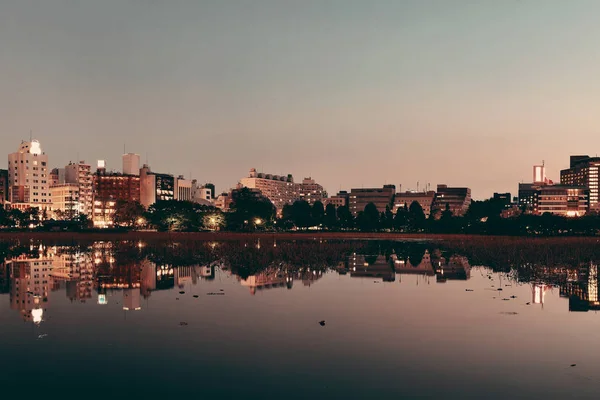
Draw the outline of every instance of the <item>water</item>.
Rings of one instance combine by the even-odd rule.
[[[434,243],[342,242],[247,242],[200,243],[171,245],[156,243],[82,243],[75,247],[38,243],[4,246],[6,261],[0,269],[0,341],[4,364],[0,380],[8,392],[31,396],[57,392],[68,396],[103,397],[121,395],[144,397],[191,395],[201,398],[277,399],[282,398],[517,398],[596,397],[600,392],[600,358],[595,348],[600,338],[597,291],[597,269],[593,260],[565,263],[560,257],[573,261],[573,254],[555,255],[550,266],[525,256],[500,264],[514,249],[486,251],[495,267],[477,266],[487,253],[463,246],[464,255],[447,245]],[[533,248],[531,258],[540,257]]]

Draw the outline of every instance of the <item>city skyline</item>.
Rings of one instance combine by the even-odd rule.
[[[558,181],[572,154],[596,154],[600,144],[593,118],[600,91],[595,78],[600,51],[593,40],[600,35],[594,16],[600,11],[600,4],[594,2],[530,1],[470,4],[465,1],[366,2],[362,1],[215,3],[82,2],[71,8],[60,2],[0,2],[0,47],[7,55],[0,94],[1,148],[12,153],[19,140],[28,140],[31,131],[42,143],[53,168],[84,160],[94,166],[96,159],[106,159],[109,168],[120,169],[122,151],[138,153],[155,170],[215,183],[218,193],[233,186],[252,167],[265,172],[315,178],[332,195],[342,189],[402,184],[402,191],[426,184],[471,187],[475,199],[489,198],[495,192],[517,192],[517,183],[530,181],[531,166],[545,160],[548,178]]]

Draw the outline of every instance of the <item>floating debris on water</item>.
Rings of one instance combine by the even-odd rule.
[[[518,313],[516,312],[500,312],[500,314],[507,315],[518,315]]]
[[[180,322],[179,325],[182,326],[188,326],[188,323],[186,322]]]
[[[324,326],[326,325],[324,324],[326,324],[324,320],[323,320],[319,322],[319,325]]]
[[[212,296],[225,295],[224,293],[220,292],[210,292],[206,294]]]
[[[193,295],[194,298],[198,298],[200,296],[196,295]]]

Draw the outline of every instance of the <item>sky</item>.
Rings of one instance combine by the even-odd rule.
[[[209,0],[101,0],[0,0],[0,153],[12,153],[32,131],[49,157],[51,166],[62,167],[70,161],[106,159],[109,168],[120,170],[122,149],[140,154],[153,170],[215,183],[219,192],[234,186],[252,168],[272,174],[293,174],[296,181],[311,175],[332,194],[355,187],[378,187],[390,183],[403,190],[446,184],[471,187],[474,199],[487,198],[495,192],[517,192],[517,183],[532,181],[532,165],[545,161],[549,178],[559,181],[559,170],[568,167],[570,154],[597,154],[600,149],[600,78],[600,23],[600,2],[593,0],[404,0]],[[0,158],[0,168],[5,168],[8,160]]]

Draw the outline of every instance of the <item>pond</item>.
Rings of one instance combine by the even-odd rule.
[[[5,364],[0,379],[9,392],[29,396],[50,394],[110,397],[116,395],[215,398],[275,399],[286,398],[515,398],[596,397],[600,392],[600,358],[594,348],[600,337],[597,260],[592,257],[596,249],[553,251],[549,258],[545,247],[509,248],[422,242],[348,241],[271,241],[250,239],[243,241],[176,243],[153,243],[132,241],[72,243],[18,242],[2,243],[0,271],[0,344]]]

